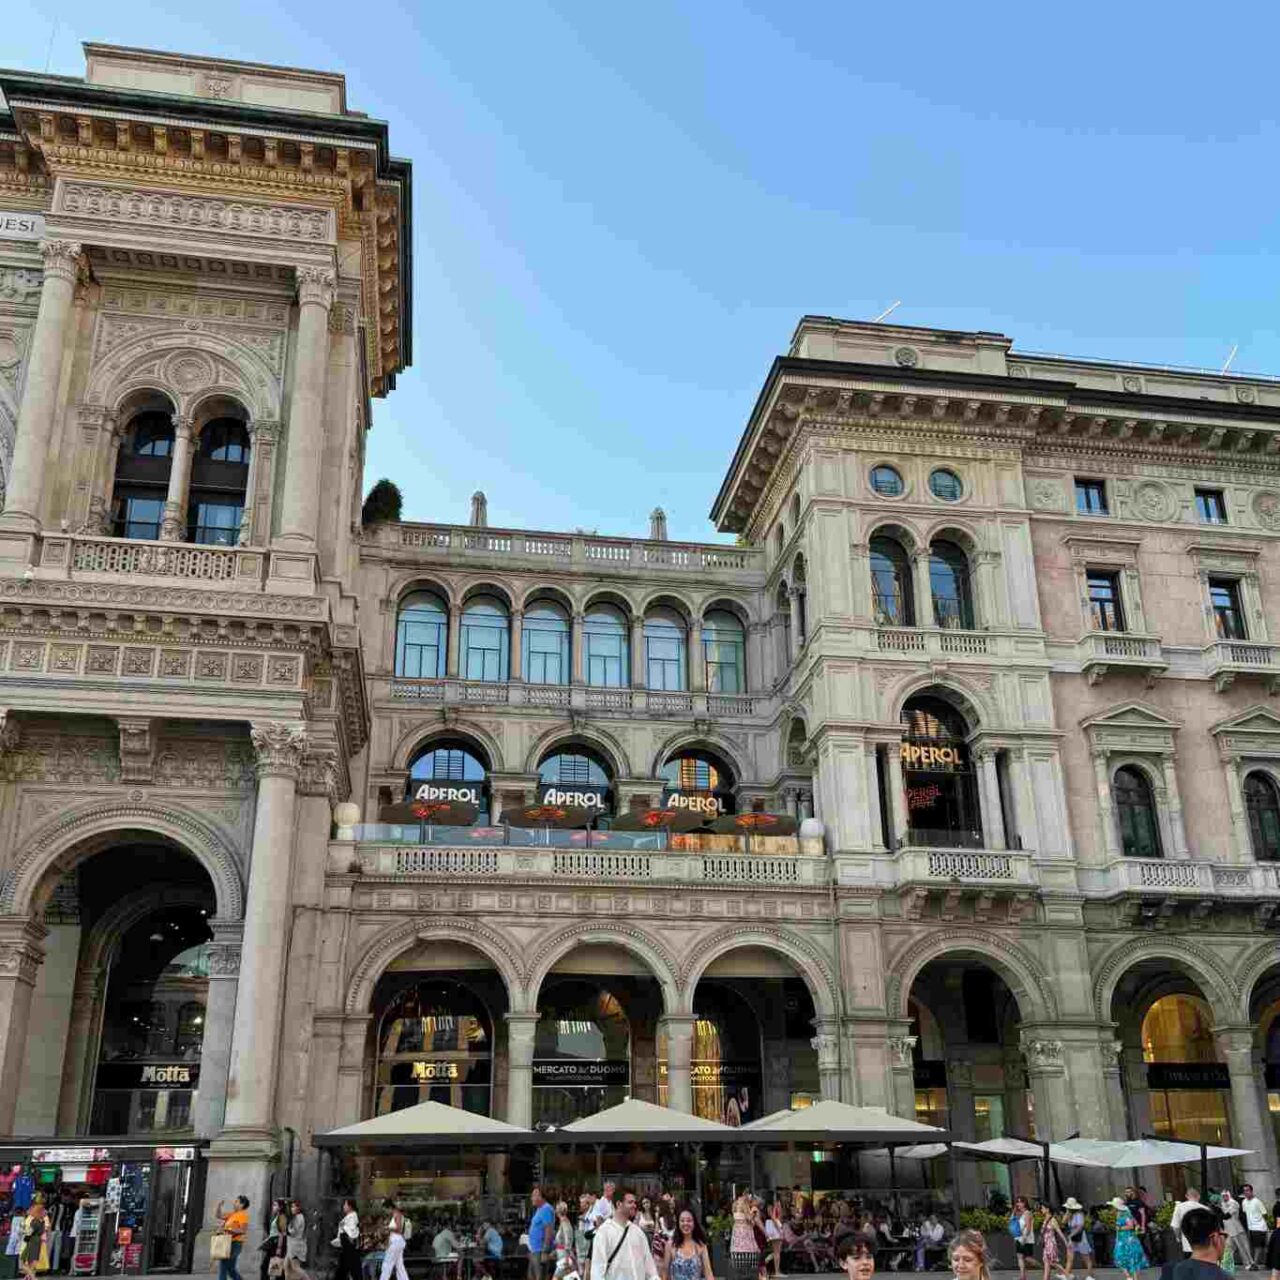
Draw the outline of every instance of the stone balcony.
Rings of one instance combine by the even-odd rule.
[[[371,698],[374,704],[427,704],[437,706],[516,707],[622,715],[642,714],[649,718],[730,718],[739,719],[772,715],[776,700],[769,694],[719,694],[700,692],[675,692],[613,687],[531,684],[520,681],[491,682],[456,679],[412,679],[382,675],[369,677]]]
[[[1139,673],[1145,675],[1148,685],[1169,666],[1164,656],[1159,637],[1120,632],[1094,631],[1084,635],[1076,645],[1077,660],[1090,685],[1096,685],[1109,673]]]
[[[919,658],[990,656],[1001,656],[1006,653],[1005,637],[978,631],[946,628],[906,627],[881,628],[874,630],[874,650],[879,654],[893,654]]]
[[[1078,877],[1081,889],[1092,897],[1128,900],[1130,916],[1137,922],[1156,923],[1182,910],[1196,917],[1205,917],[1216,905],[1233,902],[1252,906],[1260,921],[1267,922],[1280,913],[1280,863],[1223,864],[1206,860],[1120,858],[1100,868],[1081,868]]]
[[[45,534],[40,538],[36,574],[43,579],[53,578],[85,583],[120,583],[163,586],[186,585],[214,591],[264,592],[270,553],[265,548],[204,545],[67,534]]]
[[[1202,649],[1206,675],[1214,682],[1216,692],[1223,692],[1240,678],[1259,678],[1269,694],[1274,694],[1280,687],[1280,645],[1240,640],[1219,640]]]

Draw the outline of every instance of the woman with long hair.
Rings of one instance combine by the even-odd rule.
[[[1028,1263],[1034,1261],[1035,1241],[1035,1221],[1028,1202],[1025,1198],[1020,1196],[1015,1199],[1013,1205],[1013,1217],[1016,1221],[1017,1230],[1015,1236],[1017,1258],[1019,1270],[1019,1280],[1028,1280]]]
[[[294,1199],[289,1203],[285,1245],[285,1280],[311,1280],[303,1265],[307,1259],[307,1222],[300,1199]]]
[[[875,1236],[860,1231],[844,1237],[837,1251],[838,1260],[849,1280],[869,1280],[875,1274],[877,1242]]]
[[[985,1239],[981,1232],[973,1229],[965,1229],[958,1232],[951,1242],[948,1252],[952,1273],[956,1280],[992,1280]]]
[[[674,1234],[667,1244],[662,1265],[663,1280],[715,1280],[704,1230],[690,1206],[678,1209]]]
[[[568,1202],[561,1200],[555,1204],[555,1229],[553,1239],[556,1262],[554,1275],[560,1277],[578,1269],[576,1254],[574,1222],[571,1217]]]
[[[334,1243],[339,1247],[339,1258],[334,1280],[361,1280],[361,1272],[359,1248],[360,1226],[357,1208],[353,1199],[345,1198],[342,1202],[342,1216]]]
[[[1050,1280],[1051,1271],[1055,1271],[1064,1278],[1067,1274],[1063,1261],[1068,1248],[1068,1242],[1056,1212],[1046,1205],[1041,1227],[1043,1280]]]
[[[769,1249],[769,1256],[773,1263],[775,1280],[781,1277],[781,1260],[783,1240],[781,1203],[776,1197],[771,1204],[764,1225],[765,1234]]]
[[[35,1280],[37,1271],[47,1271],[49,1267],[48,1254],[48,1218],[43,1204],[38,1198],[28,1211],[23,1228],[21,1249],[19,1261],[21,1271],[26,1280]]]
[[[731,1262],[735,1276],[746,1276],[758,1271],[760,1253],[753,1226],[751,1196],[743,1192],[734,1200],[732,1210],[733,1224],[730,1242]]]
[[[260,1280],[270,1280],[274,1276],[282,1276],[284,1271],[288,1222],[287,1204],[284,1200],[278,1199],[272,1202],[270,1213],[263,1241],[259,1247],[261,1256],[260,1267]]]

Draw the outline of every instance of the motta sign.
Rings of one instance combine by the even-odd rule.
[[[23,211],[0,210],[0,239],[38,241],[45,236],[45,220],[42,214]]]
[[[450,1061],[417,1061],[412,1064],[412,1080],[417,1081],[451,1081],[458,1080],[460,1076],[459,1063]]]
[[[147,1089],[194,1088],[198,1086],[200,1068],[198,1063],[107,1063],[99,1066],[96,1081],[98,1088],[122,1089]]]
[[[599,1087],[617,1084],[628,1084],[630,1076],[630,1063],[626,1060],[540,1059],[535,1059],[532,1065],[532,1078],[535,1086],[554,1087]]]
[[[607,790],[601,788],[564,786],[560,784],[545,784],[540,788],[538,801],[540,804],[569,806],[593,809],[605,812],[609,807]]]
[[[901,744],[900,754],[904,768],[918,770],[954,771],[965,767],[965,760],[961,747],[904,740]]]
[[[668,794],[663,806],[669,809],[685,809],[695,812],[718,816],[725,812],[725,802],[724,797],[708,792],[675,791]]]
[[[479,784],[451,784],[427,783],[417,787],[412,797],[414,801],[427,802],[454,802],[481,805],[481,788]]]

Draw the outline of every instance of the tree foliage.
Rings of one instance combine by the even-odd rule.
[[[377,481],[369,491],[363,503],[361,518],[362,526],[367,526],[382,522],[397,522],[401,519],[402,503],[402,494],[397,485],[389,479],[384,478]]]

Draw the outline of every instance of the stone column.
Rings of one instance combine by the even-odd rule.
[[[1252,1183],[1256,1193],[1266,1204],[1272,1201],[1276,1184],[1274,1171],[1277,1161],[1276,1143],[1269,1113],[1265,1103],[1265,1087],[1260,1063],[1254,1062],[1258,1027],[1246,1025],[1217,1027],[1214,1032],[1219,1055],[1227,1063],[1231,1088],[1233,1145],[1251,1150],[1253,1154],[1241,1157],[1243,1181]]]
[[[160,541],[186,541],[186,520],[193,455],[194,433],[192,419],[175,415],[173,419],[174,429],[174,446],[165,505],[160,532]]]
[[[364,1070],[369,1027],[372,1021],[371,1015],[363,1014],[344,1017],[339,1064],[339,1076],[336,1105],[335,1128],[358,1122],[364,1113]],[[370,1114],[377,1114],[371,1107]]]
[[[893,1108],[897,1115],[910,1119],[915,1119],[914,1051],[919,1037],[907,1035],[900,1035],[887,1038],[888,1059],[890,1064]]]
[[[631,686],[638,689],[646,687],[647,677],[644,648],[643,616],[633,615],[630,620],[630,646]]]
[[[1072,1122],[1064,1062],[1063,1044],[1060,1040],[1041,1037],[1023,1030],[1021,1047],[1027,1063],[1027,1070],[1034,1101],[1036,1138],[1040,1141],[1050,1141],[1064,1137],[1074,1129]]]
[[[817,1023],[817,1033],[811,1040],[811,1046],[817,1052],[821,1095],[824,1100],[842,1101],[842,1093],[838,1025],[832,1020],[822,1020]]]
[[[105,1000],[107,971],[102,967],[77,970],[73,991],[57,1116],[57,1131],[62,1134],[88,1133],[89,1107],[92,1090],[90,1083],[95,1071],[103,1005]]]
[[[892,823],[893,829],[891,835],[899,848],[906,844],[909,830],[909,822],[904,773],[901,759],[900,744],[890,742],[886,748],[889,770],[889,802],[891,807]]]
[[[1162,768],[1173,846],[1172,855],[1179,858],[1189,857],[1179,788],[1176,775],[1175,760],[1173,756],[1165,756],[1162,761]]]
[[[1123,1042],[1109,1038],[1098,1045],[1104,1094],[1107,1104],[1109,1123],[1109,1132],[1100,1136],[1121,1140],[1127,1137],[1127,1122],[1123,1076]]]
[[[13,455],[7,479],[3,522],[11,529],[30,532],[38,529],[48,449],[55,416],[64,355],[68,342],[75,286],[81,262],[81,245],[67,240],[46,240],[39,243],[44,272],[38,313],[30,341],[23,396],[20,402]]]
[[[748,692],[767,689],[769,684],[766,668],[765,656],[767,647],[765,638],[769,628],[767,623],[753,622],[747,627],[746,672],[745,687]]]
[[[572,616],[571,631],[571,669],[570,680],[572,684],[579,685],[584,683],[584,614],[575,611]]]
[[[938,625],[933,613],[928,551],[923,551],[912,557],[913,581],[915,596],[915,619],[917,627],[930,627]]]
[[[986,750],[978,758],[981,775],[980,792],[985,846],[991,849],[1004,850],[1007,846],[994,751]]]
[[[459,604],[454,603],[449,605],[449,617],[447,647],[446,675],[451,678],[457,678],[459,674],[460,636],[461,627],[462,610]]]
[[[1102,829],[1103,847],[1108,860],[1114,860],[1120,856],[1120,849],[1111,796],[1109,761],[1106,751],[1095,751],[1093,755],[1095,771],[1095,782],[1099,805],[1099,817]]]
[[[273,1135],[279,1029],[281,1024],[285,950],[288,933],[292,852],[297,803],[296,788],[307,740],[303,725],[284,722],[259,722],[251,725],[251,738],[257,757],[258,787],[250,871],[243,930],[241,963],[231,1042],[226,1128],[257,1136]]]
[[[320,466],[324,433],[324,397],[328,342],[328,314],[334,298],[335,272],[325,267],[301,267],[297,269],[299,312],[291,389],[281,523],[281,541],[303,550],[315,548],[318,522]]]
[[[800,652],[802,631],[800,607],[800,592],[794,587],[788,591],[788,597],[790,616],[789,640],[788,663],[794,664]]]
[[[536,1029],[539,1018],[538,1012],[508,1012],[505,1016],[508,1038],[507,1122],[522,1128],[531,1128],[533,1123],[532,1068]]]
[[[270,527],[259,527],[258,512],[261,505],[264,517],[263,524],[269,526],[270,505],[269,500],[273,476],[275,449],[279,441],[280,425],[278,421],[263,420],[247,422],[246,427],[250,440],[250,459],[238,541],[241,546],[264,544],[269,538]],[[260,487],[265,490],[260,504],[258,493]]]
[[[690,690],[694,692],[706,692],[707,686],[705,655],[702,633],[702,624],[700,619],[695,618],[691,623],[689,631],[689,662]]]
[[[115,414],[103,411],[102,432],[105,436],[105,443],[100,435],[97,442],[98,452],[97,467],[93,477],[91,494],[83,531],[101,535],[109,535],[111,527],[111,513],[115,471],[123,435],[123,429]]]
[[[514,682],[520,682],[526,677],[523,668],[523,611],[519,609],[512,609],[510,616],[509,681]]]
[[[220,1132],[225,1116],[230,1053],[240,969],[242,923],[214,920],[210,922],[215,938],[208,950],[209,978],[202,1037],[199,1084],[194,1119],[195,1135],[201,1138],[212,1138]]]
[[[672,1110],[688,1114],[693,1112],[692,1077],[691,1073],[695,1018],[692,1014],[669,1015],[663,1019],[662,1027],[667,1037],[667,1106]]]
[[[0,1133],[16,1133],[16,1107],[22,1080],[32,998],[40,965],[45,957],[42,943],[48,930],[36,920],[18,916],[0,917]]]
[[[1241,759],[1229,755],[1222,762],[1231,823],[1231,845],[1236,862],[1244,863],[1250,861],[1251,847],[1247,817],[1243,797]]]

